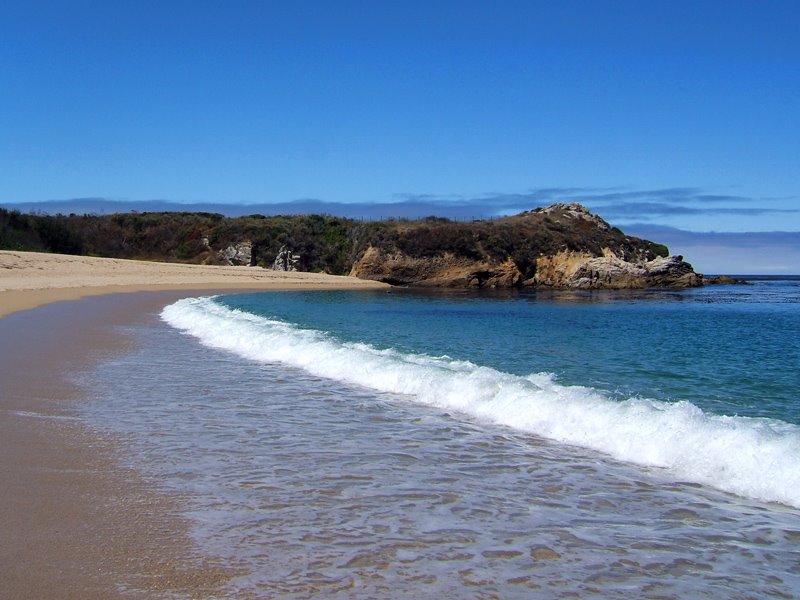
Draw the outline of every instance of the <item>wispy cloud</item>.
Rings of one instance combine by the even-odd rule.
[[[244,204],[218,203],[179,203],[159,200],[137,201],[122,201],[97,198],[85,198],[35,203],[0,203],[0,206],[25,212],[37,212],[47,214],[106,214],[130,212],[162,212],[166,211],[219,213],[228,216],[239,216],[255,214],[270,215],[322,214],[359,219],[408,218],[422,218],[428,216],[441,216],[459,220],[490,217],[499,213],[494,207],[464,199],[450,199],[446,200],[418,198],[384,203],[353,203],[329,202],[316,199],[302,199],[289,202]]]
[[[626,202],[630,201],[639,202],[686,203],[747,202],[755,199],[745,196],[737,195],[711,194],[701,188],[689,187],[675,187],[671,188],[642,190],[630,190],[608,193],[590,192],[585,198],[594,202]]]
[[[600,210],[606,219],[642,219],[649,220],[669,216],[683,216],[702,215],[706,216],[721,215],[756,216],[781,213],[799,213],[799,209],[784,209],[764,207],[746,207],[712,206],[699,207],[659,202],[626,202],[618,204],[602,205],[590,204],[590,207]]]
[[[652,239],[663,239],[668,238],[674,242],[682,244],[690,244],[694,246],[731,246],[753,248],[766,246],[775,247],[795,248],[800,250],[800,232],[794,231],[748,232],[694,232],[671,227],[642,223],[627,225],[626,232],[637,236]]]
[[[210,203],[179,203],[161,200],[141,201],[117,201],[100,198],[85,198],[39,203],[5,204],[26,211],[102,214],[133,211],[203,211],[235,216],[258,213],[266,215],[320,213],[353,218],[422,217],[433,215],[457,219],[482,218],[513,214],[559,202],[578,202],[597,212],[608,221],[649,222],[666,217],[732,215],[750,217],[774,214],[798,214],[800,209],[778,207],[774,202],[783,199],[712,193],[708,190],[695,187],[679,187],[640,190],[627,188],[543,187],[515,193],[491,192],[469,196],[403,193],[393,194],[391,202],[330,202],[314,198],[275,203],[237,204],[220,202]]]
[[[777,213],[798,213],[800,210],[770,207],[770,203],[782,199],[711,193],[707,190],[695,187],[678,187],[642,190],[621,188],[549,187],[534,189],[519,193],[502,193],[494,192],[471,196],[447,196],[400,194],[396,196],[401,203],[410,202],[427,206],[432,210],[452,210],[458,207],[468,207],[474,212],[477,208],[487,214],[511,214],[557,202],[577,202],[602,213],[606,219],[649,220],[668,216],[721,215],[755,216]]]
[[[627,225],[624,230],[631,235],[657,241],[667,245],[672,253],[683,255],[700,272],[707,273],[800,275],[800,232],[795,231],[751,232],[696,232],[645,223]]]

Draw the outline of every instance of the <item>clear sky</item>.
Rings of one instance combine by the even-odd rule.
[[[174,1],[45,2],[8,0],[0,4],[0,203],[92,198],[245,204],[318,200],[329,204],[414,202],[445,213],[451,204],[470,205],[481,215],[515,212],[556,201],[580,201],[626,231],[657,231],[670,242],[668,226],[684,232],[759,233],[758,269],[800,272],[800,251],[789,238],[787,265],[776,267],[768,231],[800,232],[800,1],[611,1],[505,2],[372,0],[360,2]],[[717,252],[724,262],[707,262],[706,270],[744,271],[744,263],[724,264],[725,252]]]

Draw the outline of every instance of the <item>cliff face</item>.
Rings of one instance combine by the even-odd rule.
[[[424,287],[472,288],[509,288],[520,287],[550,289],[638,289],[652,287],[684,288],[702,286],[703,280],[681,256],[659,257],[649,261],[629,262],[612,255],[597,257],[587,253],[565,251],[552,256],[543,256],[537,259],[534,276],[526,278],[511,258],[501,263],[465,259],[448,254],[428,259],[412,258],[399,253],[388,254],[370,247],[351,269],[351,276],[394,284]]]
[[[522,281],[522,275],[513,260],[509,259],[500,264],[486,260],[478,260],[457,256],[449,252],[434,257],[411,257],[399,251],[389,253],[370,246],[354,265],[350,274],[359,278],[376,280],[396,285],[413,285],[423,287],[448,287],[455,288],[478,287],[517,287]]]
[[[410,229],[405,236],[421,235],[435,241],[421,249],[400,235],[394,244],[368,247],[354,264],[350,274],[357,277],[404,285],[465,288],[502,287],[521,287],[551,289],[628,289],[652,287],[692,287],[702,285],[702,278],[679,256],[667,257],[664,246],[627,236],[578,204],[557,204],[490,223],[474,224],[471,245],[461,247],[446,243],[444,229]],[[435,240],[440,240],[441,251],[437,252]]]

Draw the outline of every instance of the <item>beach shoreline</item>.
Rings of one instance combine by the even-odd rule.
[[[167,263],[15,251],[0,251],[0,317],[53,302],[78,299],[89,296],[150,291],[217,292],[354,289],[387,289],[387,284],[345,276],[339,276],[317,273],[273,271],[257,267],[214,266]]]
[[[321,274],[277,272],[245,267],[207,267],[6,251],[0,252],[0,488],[0,562],[1,598],[81,598],[160,597],[167,593],[194,597],[211,596],[235,572],[195,550],[188,521],[180,513],[180,499],[164,494],[123,463],[125,441],[100,436],[75,416],[76,404],[84,400],[75,376],[124,348],[127,341],[119,328],[155,314],[165,305],[185,296],[226,292],[381,288],[383,284]]]

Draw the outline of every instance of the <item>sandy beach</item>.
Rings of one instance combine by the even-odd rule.
[[[0,316],[52,302],[77,299],[85,296],[127,292],[167,290],[275,290],[302,289],[363,289],[388,287],[384,284],[349,277],[312,273],[274,271],[255,267],[211,266],[153,262],[13,251],[0,251]]]
[[[319,289],[365,289],[383,287],[378,283],[321,274],[273,272],[258,268],[196,266],[7,251],[0,252],[0,534],[0,598],[68,598],[161,597],[172,594],[194,598],[214,596],[214,590],[235,573],[194,550],[188,528],[179,511],[180,499],[163,495],[119,462],[125,451],[119,440],[101,438],[75,418],[73,407],[82,394],[72,377],[127,342],[113,327],[134,322],[171,301],[203,291]],[[79,302],[63,302],[91,296]]]

